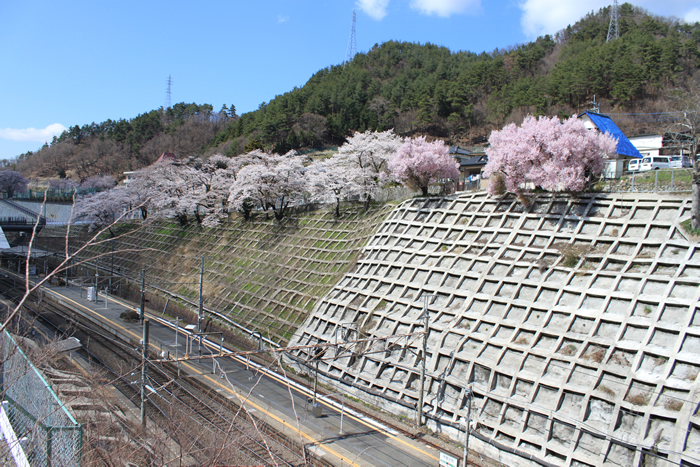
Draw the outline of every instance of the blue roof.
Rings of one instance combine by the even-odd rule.
[[[579,118],[584,115],[588,116],[596,127],[603,133],[608,133],[617,140],[617,153],[624,156],[639,158],[643,157],[626,136],[617,126],[610,117],[589,111],[587,111],[579,115]]]

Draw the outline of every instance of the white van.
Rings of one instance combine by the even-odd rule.
[[[674,156],[670,156],[670,168],[684,168],[691,167],[691,162],[689,157],[684,155],[678,155]]]
[[[646,171],[670,168],[670,158],[666,156],[649,156],[642,159],[639,170],[642,171]]]
[[[628,167],[628,171],[631,172],[635,172],[639,170],[641,161],[641,157],[637,159],[633,159],[629,161]]]

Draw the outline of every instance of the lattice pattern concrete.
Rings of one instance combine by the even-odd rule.
[[[291,216],[282,226],[274,221],[253,220],[248,222],[232,219],[215,228],[204,229],[194,225],[182,227],[175,223],[155,222],[115,242],[115,249],[151,250],[115,255],[115,269],[135,278],[146,268],[147,284],[170,290],[196,301],[198,296],[198,286],[201,257],[205,255],[204,295],[206,307],[225,313],[237,322],[280,343],[286,343],[313,308],[316,302],[352,267],[360,250],[393,206],[387,205],[366,212],[361,208],[345,210],[340,220],[335,218],[333,212],[319,211]],[[86,252],[82,257],[89,258],[101,253],[102,271],[110,269],[110,244],[104,243]]]
[[[693,465],[700,463],[700,383],[700,313],[698,309],[700,270],[700,246],[686,238],[678,223],[690,215],[690,200],[649,195],[618,195],[578,197],[539,196],[527,213],[518,202],[475,194],[444,200],[413,200],[405,202],[390,215],[366,247],[355,271],[346,275],[317,305],[292,343],[335,342],[340,347],[319,365],[326,377],[349,384],[355,393],[413,418],[417,401],[421,339],[390,339],[388,343],[344,353],[344,342],[360,336],[386,336],[422,331],[423,294],[436,294],[430,304],[425,411],[431,415],[434,428],[458,437],[457,427],[465,413],[465,386],[472,381],[480,433],[491,440],[557,465],[638,465],[652,450],[676,464]],[[310,356],[298,351],[300,360]]]

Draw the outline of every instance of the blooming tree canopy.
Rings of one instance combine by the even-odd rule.
[[[8,196],[12,197],[15,192],[25,192],[28,187],[29,181],[16,171],[6,170],[2,170],[0,173],[0,190],[7,192]]]
[[[343,197],[355,195],[361,192],[361,186],[357,183],[361,178],[362,173],[358,168],[343,164],[339,164],[330,159],[313,162],[307,169],[305,173],[306,181],[306,189],[310,194],[313,201],[327,202],[331,201],[335,203],[336,218],[340,216],[340,202]]]
[[[393,129],[382,132],[372,132],[368,131],[363,133],[356,132],[344,145],[340,147],[338,153],[331,159],[333,164],[339,167],[345,167],[356,170],[354,172],[359,194],[368,204],[372,197],[386,179],[388,175],[388,161],[396,152],[402,143],[401,139],[393,133]]]
[[[113,237],[114,235],[111,226],[126,214],[129,209],[128,195],[128,191],[126,187],[121,186],[112,189],[82,196],[77,200],[73,214],[74,219],[83,221],[89,223],[89,231],[106,228]]]
[[[587,130],[582,121],[573,116],[561,123],[557,117],[548,118],[544,117],[536,118],[530,115],[524,119],[520,128],[511,123],[499,131],[493,131],[489,139],[490,146],[486,151],[489,158],[484,170],[484,176],[500,173],[504,176],[506,190],[519,194],[528,191],[529,184],[548,190],[568,190],[580,193],[596,177],[602,173],[606,158],[614,156],[616,152],[617,141],[611,136],[594,130]],[[493,195],[493,183],[488,189]]]
[[[429,185],[443,179],[453,179],[459,177],[459,166],[449,155],[449,148],[440,139],[433,142],[427,142],[425,136],[407,140],[398,150],[395,156],[390,159],[388,166],[393,176],[411,189],[421,190],[423,196],[427,196]]]
[[[271,209],[278,221],[283,218],[288,207],[302,198],[304,193],[303,164],[304,158],[295,154],[294,150],[284,155],[270,154],[258,151],[255,155],[256,159],[239,169],[234,182],[230,186],[228,199],[231,206],[236,209],[246,210],[245,204],[257,203],[264,211]]]

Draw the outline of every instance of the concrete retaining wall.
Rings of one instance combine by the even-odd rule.
[[[335,342],[318,368],[330,379],[343,382],[358,396],[371,399],[399,414],[415,417],[423,335],[395,336],[421,332],[424,294],[430,294],[425,412],[431,416],[431,426],[461,440],[459,425],[465,416],[467,385],[471,383],[475,398],[471,409],[482,438],[518,452],[508,463],[528,465],[527,457],[557,465],[640,465],[655,458],[658,465],[700,465],[700,384],[697,377],[700,372],[700,246],[687,238],[678,223],[690,215],[690,199],[647,195],[566,196],[540,195],[527,212],[513,199],[496,199],[481,193],[449,199],[417,199],[404,202],[385,221],[363,251],[357,265],[317,305],[290,343]],[[372,343],[352,344],[359,337],[385,338]],[[295,356],[304,361],[310,356],[301,350]]]

